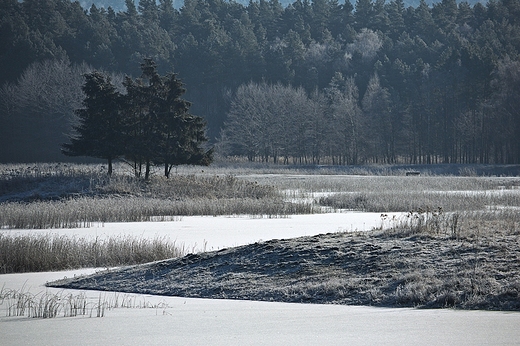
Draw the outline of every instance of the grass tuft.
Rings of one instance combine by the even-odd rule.
[[[135,295],[121,294],[117,292],[111,293],[100,293],[97,299],[89,299],[84,292],[66,294],[65,291],[54,293],[47,291],[34,294],[24,290],[14,290],[3,287],[0,290],[0,305],[5,304],[7,317],[22,317],[46,319],[60,317],[75,317],[79,316],[88,317],[104,317],[106,311],[118,308],[142,308],[165,309],[168,307],[165,303],[152,304],[144,300],[137,300]]]

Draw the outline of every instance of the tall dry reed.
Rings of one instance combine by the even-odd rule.
[[[0,288],[0,305],[5,306],[5,312],[7,317],[22,317],[46,319],[60,317],[75,317],[79,316],[90,317],[104,317],[106,311],[118,308],[142,308],[165,309],[169,306],[164,303],[157,303],[153,304],[145,300],[137,300],[135,295],[127,294],[121,294],[117,292],[109,293],[100,293],[97,298],[89,297],[83,292],[77,293],[65,293],[65,291],[55,293],[48,291],[32,293],[23,289],[18,290],[8,289],[4,287]]]
[[[143,263],[186,255],[187,250],[166,238],[149,239],[126,236],[111,237],[103,239],[53,234],[54,233],[22,235],[11,235],[0,233],[0,273],[38,272],[45,271],[55,271],[87,267],[110,267]]]

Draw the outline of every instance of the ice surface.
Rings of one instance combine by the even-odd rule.
[[[129,235],[147,238],[166,237],[187,249],[197,251],[208,250],[216,250],[233,246],[244,245],[263,240],[290,238],[301,236],[307,236],[340,231],[365,231],[382,226],[381,213],[347,212],[309,215],[296,215],[280,218],[276,218],[241,216],[195,216],[181,217],[179,221],[156,222],[115,223],[95,224],[89,228],[59,229],[45,230],[1,230],[1,232],[9,234],[30,234],[43,233],[72,234],[84,237],[97,237],[102,238],[112,236]],[[401,215],[399,212],[390,215]]]
[[[132,295],[151,304],[164,304],[167,308],[118,308],[106,312],[104,318],[88,317],[59,317],[51,319],[41,319],[6,317],[6,304],[0,302],[0,345],[240,345],[517,345],[520,338],[520,313],[474,311],[395,309],[348,306],[296,304],[224,300],[193,299],[170,297]],[[207,250],[245,244],[257,241],[339,231],[364,230],[381,225],[380,214],[358,213],[338,213],[334,214],[303,215],[280,219],[237,217],[183,217],[180,221],[126,224],[122,223],[100,225],[87,229],[55,230],[51,232],[104,237],[104,236],[129,234],[146,237],[166,236],[193,249],[202,250],[205,244]],[[83,269],[74,271],[46,273],[8,274],[0,275],[0,288],[23,290],[33,292],[62,292],[57,289],[48,289],[43,286],[46,282],[83,273],[91,273],[96,269]],[[85,292],[90,299],[96,300],[101,294],[106,298],[114,293]],[[15,231],[3,230],[3,232],[24,233],[50,232],[46,230]]]

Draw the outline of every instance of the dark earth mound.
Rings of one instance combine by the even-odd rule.
[[[188,297],[242,299],[267,301],[364,305],[392,307],[416,307],[433,308],[452,307],[466,309],[520,310],[520,244],[518,235],[503,236],[491,239],[461,240],[424,235],[394,234],[376,231],[364,233],[338,233],[284,240],[275,240],[212,252],[188,255],[181,258],[103,271],[90,276],[65,279],[47,284],[52,287],[114,291]]]

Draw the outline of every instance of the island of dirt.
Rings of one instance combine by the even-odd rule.
[[[51,287],[98,290],[173,296],[306,303],[365,305],[384,307],[447,308],[501,310],[520,310],[520,237],[515,234],[502,234],[498,236],[475,239],[456,239],[451,237],[403,232],[373,231],[360,233],[334,233],[283,240],[274,240],[211,252],[192,254],[179,258],[103,271],[89,276],[64,279],[47,284]]]

